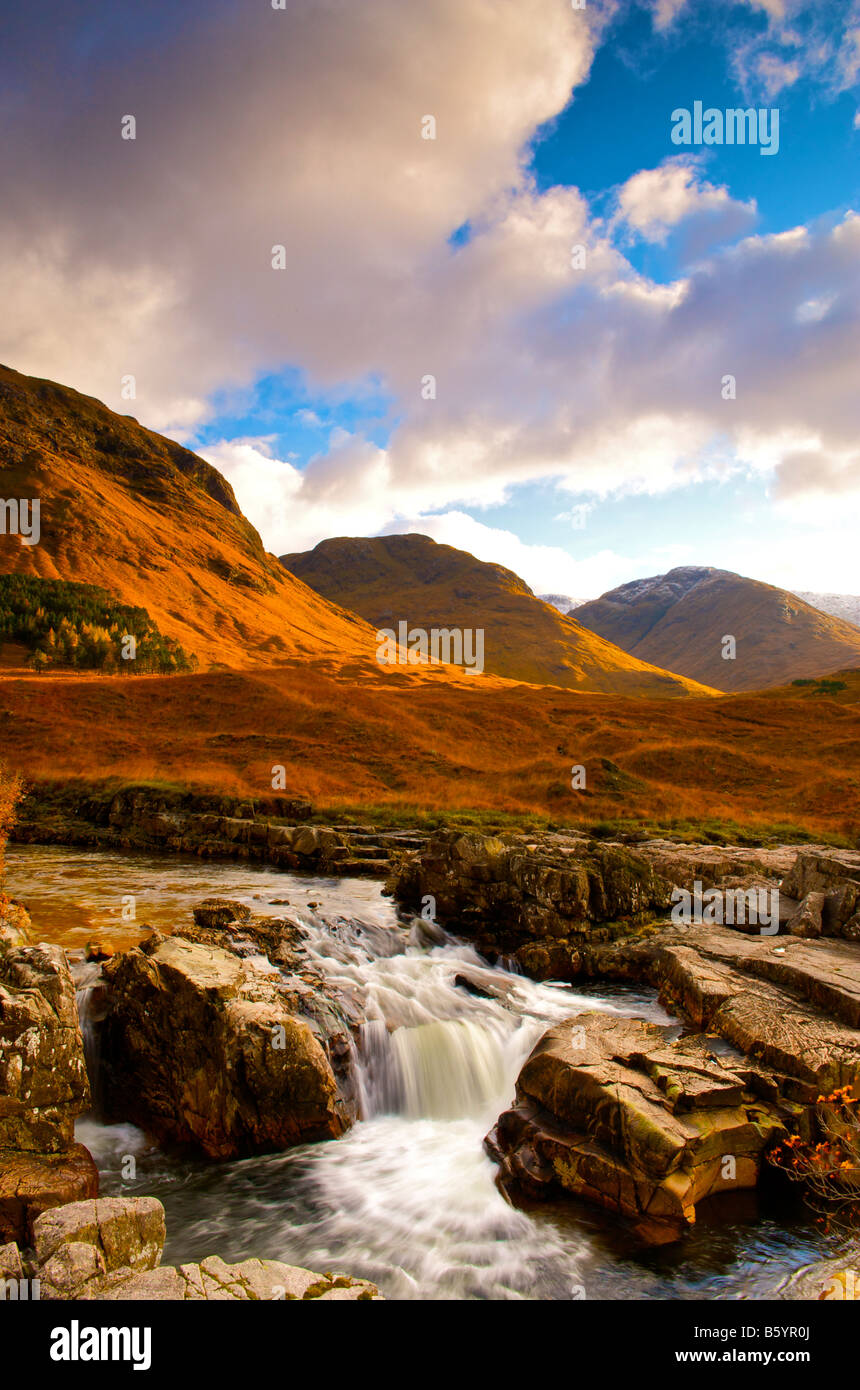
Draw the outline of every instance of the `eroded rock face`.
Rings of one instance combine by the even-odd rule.
[[[98,1195],[98,1172],[87,1150],[74,1142],[74,1118],[88,1108],[90,1096],[73,982],[64,953],[59,947],[30,944],[25,912],[19,910],[15,923],[0,925],[0,1241],[28,1241],[35,1218],[52,1206]]]
[[[706,1038],[671,1039],[669,1029],[603,1014],[584,1014],[558,1025],[544,1036],[519,1074],[516,1105],[501,1116],[488,1146],[500,1159],[502,1176],[536,1197],[555,1187],[628,1217],[645,1238],[654,1241],[675,1239],[684,1224],[694,1221],[697,1203],[717,1193],[756,1186],[762,1151],[786,1132],[783,1117],[752,1095],[741,1056],[737,1066],[711,1052]]]
[[[860,852],[828,850],[824,851],[801,851],[780,889],[787,897],[802,900],[796,921],[788,928],[804,936],[822,935],[860,941]]]
[[[63,1152],[74,1142],[74,1118],[89,1106],[90,1096],[72,980],[63,950],[57,946],[19,944],[8,933],[0,933],[0,1147],[36,1153]]]
[[[334,1052],[336,1035],[327,1036],[313,1017],[313,988],[285,977],[269,958],[254,953],[261,947],[241,920],[224,925],[225,905],[221,901],[213,911],[220,925],[209,928],[203,922],[167,938],[155,934],[140,947],[114,957],[104,968],[109,996],[102,1037],[105,1107],[111,1115],[132,1120],[161,1140],[192,1145],[216,1159],[279,1150],[297,1143],[340,1136],[351,1118],[321,1036]],[[286,964],[295,963],[290,940],[291,923],[279,938],[277,923],[260,926],[260,939],[277,942],[270,953]]]
[[[165,1220],[163,1205],[156,1198],[108,1198],[73,1203],[48,1211],[33,1223],[33,1261],[39,1272],[43,1298],[79,1298],[86,1286],[110,1273],[121,1270],[127,1273],[155,1269],[159,1264],[165,1241]]]
[[[459,933],[474,937],[479,949],[489,954],[506,953],[534,940],[566,939],[572,936],[601,937],[600,924],[628,924],[669,909],[672,887],[643,857],[624,847],[567,843],[532,842],[521,836],[497,838],[441,831],[433,835],[421,854],[404,857],[387,883],[391,892],[403,904],[417,909],[427,894],[435,900],[435,915],[442,924]]]

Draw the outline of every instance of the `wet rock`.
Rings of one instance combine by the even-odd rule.
[[[783,1118],[750,1093],[744,1076],[725,1059],[712,1056],[706,1038],[671,1040],[665,1028],[603,1014],[583,1014],[555,1027],[542,1038],[519,1074],[515,1107],[501,1116],[488,1145],[501,1162],[502,1180],[541,1197],[558,1188],[631,1219],[641,1236],[650,1241],[673,1240],[695,1218],[697,1204],[716,1193],[755,1187],[763,1151],[786,1134]]]
[[[164,1209],[160,1201],[151,1197],[136,1198],[105,1198],[68,1204],[46,1212],[34,1222],[32,1244],[36,1263],[44,1270],[52,1259],[67,1245],[82,1244],[97,1248],[101,1253],[107,1273],[126,1267],[134,1270],[153,1269],[159,1264],[166,1236]]]
[[[29,1244],[34,1221],[44,1212],[56,1206],[98,1196],[98,1169],[87,1149],[79,1143],[64,1153],[37,1154],[11,1150],[0,1151],[0,1240]]]
[[[280,1150],[297,1143],[340,1136],[347,1123],[330,1060],[307,1021],[293,1015],[297,996],[274,970],[267,974],[228,950],[175,936],[150,939],[140,947],[112,959],[104,969],[110,992],[102,1039],[105,1104],[109,1113],[140,1125],[160,1139],[191,1145],[216,1158]]]
[[[237,901],[217,898],[208,898],[193,909],[194,920],[197,925],[209,928],[228,927],[232,922],[247,923],[251,917],[250,909]]]
[[[21,1278],[22,1271],[39,1279],[42,1298],[57,1300],[139,1301],[210,1300],[226,1301],[307,1301],[317,1299],[367,1301],[380,1298],[376,1286],[364,1280],[328,1273],[320,1274],[272,1260],[249,1259],[230,1266],[217,1256],[209,1256],[200,1263],[166,1267],[159,1264],[165,1239],[164,1209],[155,1198],[109,1199],[71,1204],[46,1214],[34,1224],[31,1249],[22,1261],[18,1245],[0,1247],[0,1277]]]
[[[75,987],[64,951],[56,946],[26,944],[28,935],[19,922],[14,929],[0,927],[0,1241],[26,1242],[30,1237],[33,1221],[45,1210],[60,1203],[98,1195],[98,1172],[87,1150],[74,1142],[74,1120],[91,1102],[75,998]]]

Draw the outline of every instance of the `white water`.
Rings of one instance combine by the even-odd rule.
[[[536,1041],[550,1024],[589,1008],[669,1021],[660,1006],[639,997],[616,1004],[488,967],[472,948],[417,920],[410,929],[394,929],[302,912],[292,914],[305,928],[308,953],[333,985],[353,996],[365,1019],[354,1052],[363,1118],[338,1142],[305,1147],[291,1154],[229,1165],[216,1211],[198,1191],[179,1250],[171,1258],[189,1258],[229,1247],[246,1206],[261,1207],[232,1248],[233,1256],[263,1254],[323,1270],[332,1268],[376,1279],[389,1296],[401,1298],[465,1298],[572,1297],[580,1284],[580,1257],[589,1250],[585,1240],[509,1206],[495,1184],[495,1167],[483,1149],[484,1137],[514,1097],[516,1076]],[[107,1146],[130,1145],[134,1132],[122,1126],[122,1134],[81,1128],[81,1138],[109,1165]],[[493,998],[476,997],[454,982],[462,974]],[[279,1182],[291,1200],[278,1203]],[[175,1236],[173,1215],[167,1229]]]
[[[304,1146],[282,1154],[219,1164],[167,1156],[130,1125],[107,1126],[90,1116],[78,1123],[78,1135],[100,1165],[102,1194],[156,1195],[167,1209],[166,1263],[193,1261],[215,1253],[230,1261],[254,1256],[373,1278],[389,1298],[571,1299],[584,1287],[587,1298],[770,1297],[793,1269],[829,1253],[825,1239],[810,1225],[783,1211],[764,1218],[751,1209],[702,1219],[682,1243],[644,1256],[620,1225],[570,1201],[522,1212],[509,1206],[495,1186],[495,1167],[483,1149],[483,1138],[514,1097],[516,1075],[544,1028],[579,1011],[600,1009],[665,1021],[651,994],[608,985],[579,992],[487,967],[471,948],[417,922],[404,928],[374,882],[301,878],[263,867],[106,852],[14,847],[8,887],[27,901],[40,934],[74,949],[102,930],[115,939],[121,896],[132,891],[146,907],[139,915],[166,932],[187,918],[192,904],[211,894],[239,898],[259,913],[291,916],[305,927],[309,952],[330,980],[352,996],[368,1022],[355,1046],[364,1118],[337,1142]],[[97,1058],[95,967],[76,965],[90,1065]],[[475,997],[453,983],[460,973],[494,997]],[[323,904],[319,915],[301,905],[311,900]],[[136,1176],[129,1177],[128,1157],[136,1160]]]

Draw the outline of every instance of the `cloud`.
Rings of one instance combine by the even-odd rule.
[[[756,216],[756,203],[734,200],[726,187],[717,187],[700,179],[700,171],[695,163],[681,159],[668,161],[658,168],[639,171],[621,186],[617,195],[617,218],[646,241],[664,244],[671,230],[694,218],[700,225],[710,223],[714,240],[729,239],[751,225]]]
[[[39,29],[45,45],[34,49],[24,15],[12,17],[7,52],[12,74],[0,102],[21,137],[0,146],[0,179],[16,193],[0,209],[0,358],[21,369],[71,382],[122,410],[120,378],[137,377],[137,414],[153,427],[187,432],[205,418],[211,394],[287,365],[301,367],[312,393],[377,386],[392,402],[392,432],[384,447],[339,430],[302,471],[276,458],[266,440],[225,440],[201,451],[229,476],[247,513],[273,550],[301,550],[330,534],[370,533],[502,504],[522,485],[549,478],[577,505],[627,493],[664,495],[697,479],[784,469],[783,490],[792,486],[794,459],[811,449],[820,462],[824,493],[855,478],[848,460],[860,431],[854,364],[860,348],[860,217],[743,241],[708,256],[668,286],[639,275],[576,188],[539,189],[527,173],[527,143],[586,77],[597,40],[593,15],[541,0],[444,0],[351,0],[350,5],[294,0],[286,12],[221,3],[161,10],[170,43],[152,20],[133,49],[123,42],[128,0],[118,0],[116,27],[84,0],[91,27]],[[748,225],[755,209],[701,179],[697,165],[677,161],[635,174],[618,193],[626,229],[657,242],[671,232],[713,240]],[[550,546],[541,590],[588,592]],[[137,114],[137,140],[120,140],[121,115]],[[724,401],[720,386],[728,373],[737,379],[737,399]],[[436,117],[436,141],[420,138],[426,114]],[[271,268],[274,245],[285,246],[285,270]],[[459,533],[490,544],[482,532],[457,521]],[[467,221],[471,235],[456,246],[448,238]],[[434,398],[422,396],[421,381],[434,376]],[[76,42],[88,60],[70,63]]]

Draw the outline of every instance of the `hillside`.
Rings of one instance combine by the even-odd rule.
[[[287,793],[310,797],[322,822],[390,813],[397,821],[475,811],[479,825],[540,814],[560,825],[600,826],[605,821],[672,834],[699,827],[709,837],[782,827],[778,837],[860,836],[860,708],[823,696],[775,693],[672,701],[668,718],[666,701],[572,692],[424,670],[327,675],[316,666],[297,662],[287,668],[168,676],[0,676],[0,748],[27,781],[61,788],[71,778],[92,786],[110,777],[117,784],[144,782],[259,798],[271,796],[271,766],[285,765]],[[587,789],[571,790],[571,766],[587,769]]]
[[[0,367],[0,497],[40,499],[40,543],[26,546],[18,536],[0,535],[0,571],[96,584],[121,603],[144,607],[158,630],[198,657],[202,666],[213,663],[243,667],[295,657],[332,662],[373,658],[373,634],[356,615],[337,609],[293,577],[264,548],[257,533],[241,513],[230,485],[216,469],[183,447],[140,426],[132,417],[117,415],[97,401],[67,388]]]
[[[577,623],[614,643],[632,655],[726,691],[752,690],[788,684],[796,678],[816,678],[836,669],[860,666],[860,629],[841,619],[822,612],[787,591],[722,570],[700,567],[682,567],[663,575],[627,583],[576,609]],[[723,639],[728,635],[736,639],[736,660],[723,659]]]
[[[412,534],[369,538],[337,538],[323,541],[310,552],[281,556],[284,566],[327,599],[351,608],[377,628],[396,628],[401,620],[425,629],[452,627],[484,630],[485,670],[506,678],[579,690],[657,696],[714,693],[625,653],[536,597],[520,577],[502,566],[479,561],[470,554],[421,535]]]

